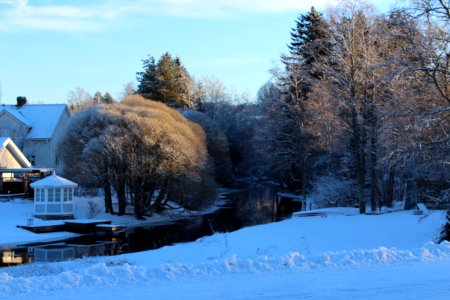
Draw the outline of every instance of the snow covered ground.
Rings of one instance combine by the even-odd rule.
[[[17,225],[27,225],[28,220],[32,218],[35,225],[42,223],[42,220],[33,218],[34,209],[33,202],[29,200],[16,199],[9,202],[0,202],[0,246],[14,245],[38,241],[52,241],[76,235],[66,232],[60,232],[41,234],[37,234],[18,228]],[[60,221],[46,221],[47,225],[48,224]]]
[[[17,225],[26,225],[30,219],[34,225],[44,224],[49,225],[57,223],[61,224],[61,221],[46,221],[33,217],[34,211],[33,200],[15,199],[0,203],[0,210],[1,214],[0,221],[0,247],[4,246],[30,243],[40,241],[49,241],[60,240],[78,235],[67,232],[43,233],[37,234],[18,228]],[[128,226],[142,226],[143,221],[136,219],[133,214],[124,216],[112,215],[104,213],[104,203],[101,197],[86,198],[74,197],[74,214],[76,219],[94,219],[108,220],[117,225]],[[155,214],[145,222],[150,224],[173,221],[175,216],[183,216],[179,212],[173,211],[172,216]],[[191,212],[191,214],[195,214],[199,212]],[[185,216],[187,212],[183,212]]]
[[[450,243],[433,244],[445,220],[445,211],[433,211],[428,215],[416,216],[410,211],[390,213],[379,215],[358,215],[354,209],[334,209],[327,216],[297,217],[281,222],[251,227],[230,233],[220,233],[189,243],[169,246],[156,250],[111,257],[94,257],[59,263],[37,263],[16,267],[0,269],[0,299],[138,299],[142,298],[165,299],[424,299],[450,299]]]

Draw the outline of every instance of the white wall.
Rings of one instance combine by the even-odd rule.
[[[28,132],[29,128],[24,124],[13,117],[9,113],[5,112],[0,115],[0,136],[5,137],[10,137],[17,146],[22,151],[23,147],[24,138]]]

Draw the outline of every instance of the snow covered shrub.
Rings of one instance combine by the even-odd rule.
[[[189,121],[176,110],[161,103],[145,99],[137,95],[126,97],[123,102],[106,105],[97,105],[81,111],[72,117],[59,150],[63,161],[65,175],[85,187],[104,188],[105,206],[107,212],[113,213],[111,188],[116,191],[120,214],[125,214],[127,199],[133,203],[136,217],[140,218],[154,210],[161,210],[169,200],[177,202],[176,198],[169,199],[171,195],[184,195],[183,203],[193,208],[202,206],[209,199],[209,194],[204,195],[197,193],[215,182],[209,179],[212,175],[204,132],[200,126]]]
[[[320,208],[334,206],[353,206],[355,201],[352,197],[354,193],[355,182],[353,180],[342,178],[338,178],[330,176],[323,176],[316,179],[313,184],[313,190],[310,196],[310,203],[312,203],[312,208]]]
[[[89,219],[93,218],[100,213],[101,213],[101,209],[99,204],[96,202],[92,200],[89,200],[87,203],[89,209],[87,217]]]
[[[96,217],[104,211],[104,205],[102,197],[74,196],[74,212],[75,218],[82,219],[90,219]]]

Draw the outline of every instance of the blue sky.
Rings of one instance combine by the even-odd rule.
[[[79,87],[93,94],[97,91],[108,92],[117,98],[127,83],[136,81],[136,72],[142,71],[142,60],[150,54],[157,59],[166,51],[179,57],[194,78],[213,77],[219,79],[228,87],[239,93],[246,92],[253,97],[260,86],[270,78],[269,69],[278,62],[281,54],[286,52],[290,30],[299,14],[307,12],[313,4],[320,12],[325,12],[330,5],[339,5],[337,0],[320,0],[312,1],[290,0],[140,0],[131,1],[111,0],[80,0],[76,1],[58,0],[0,0],[0,54],[1,100],[3,104],[14,104],[17,96],[27,96],[29,103],[65,103],[69,92]],[[375,1],[379,11],[386,11],[395,0]]]

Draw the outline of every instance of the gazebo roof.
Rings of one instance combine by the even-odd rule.
[[[29,185],[33,188],[58,187],[76,187],[79,185],[67,179],[61,177],[54,174],[51,175],[46,177],[42,179],[32,183]]]

